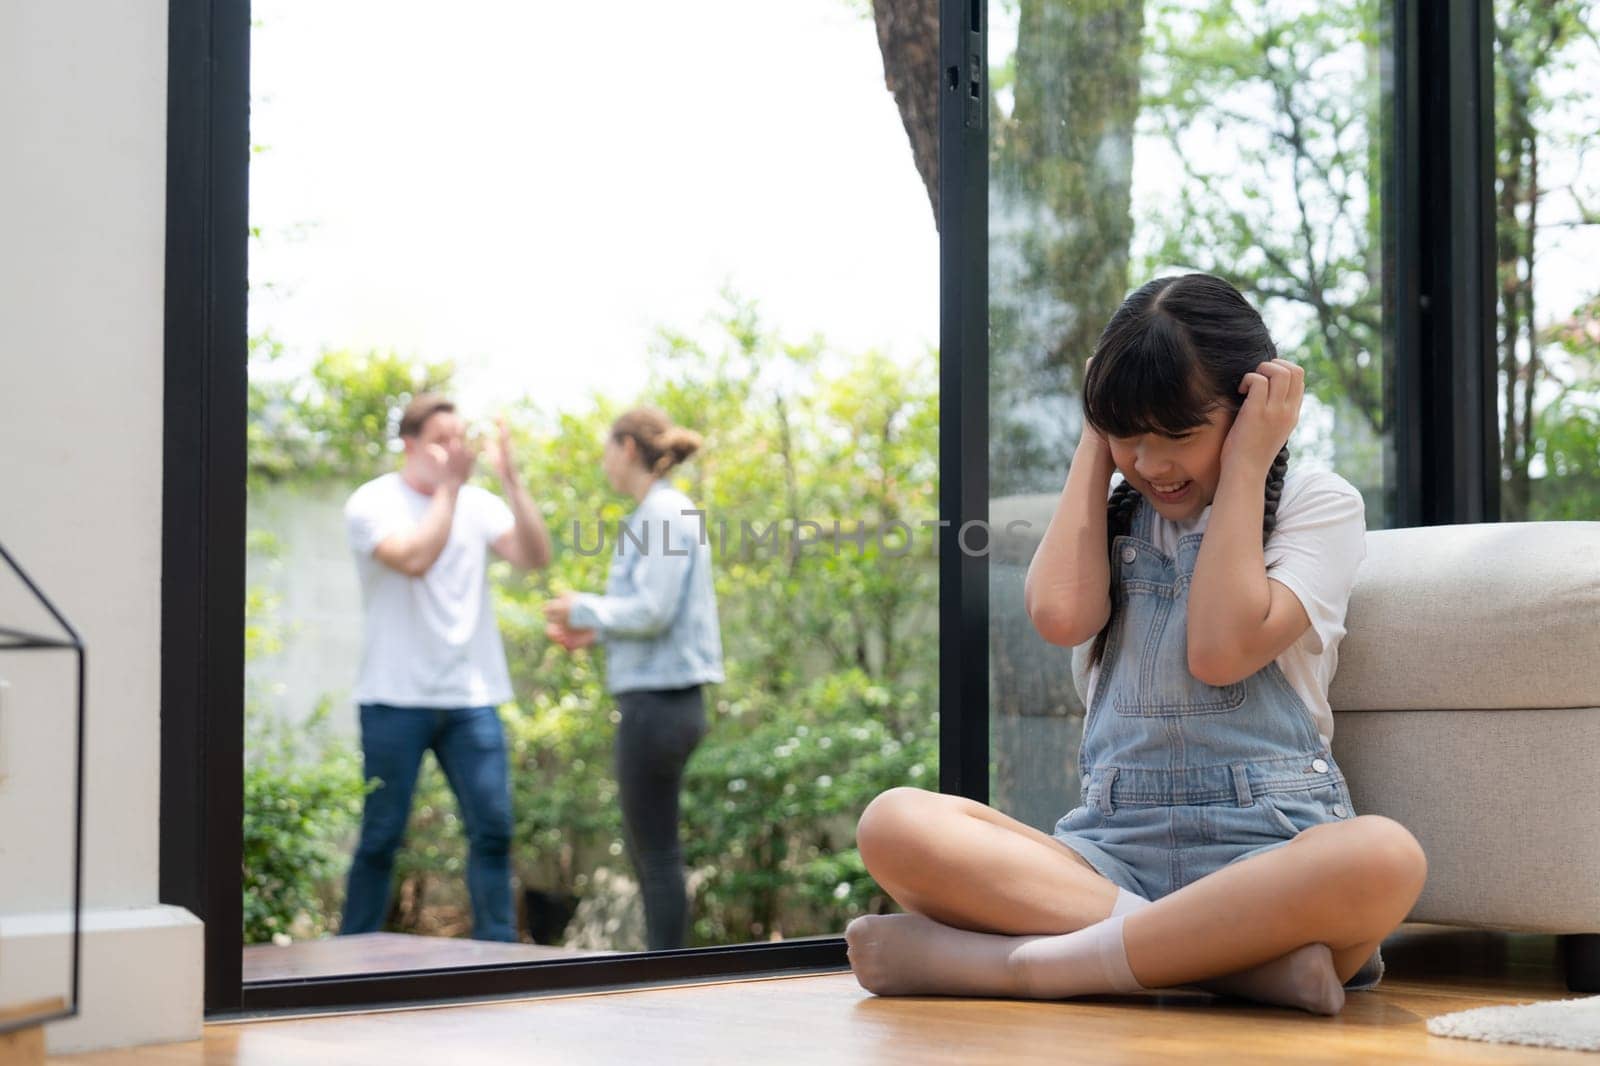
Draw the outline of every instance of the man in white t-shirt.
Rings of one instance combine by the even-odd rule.
[[[402,468],[363,484],[344,506],[348,538],[357,562],[365,617],[363,652],[354,694],[360,713],[364,776],[381,782],[366,798],[340,932],[350,934],[380,930],[389,909],[393,860],[407,824],[417,774],[425,751],[432,749],[456,796],[470,843],[467,876],[476,939],[514,940],[509,854],[511,812],[505,737],[496,707],[513,696],[486,577],[489,550],[524,570],[547,566],[552,542],[537,509],[517,476],[505,422],[487,449],[505,498],[467,483],[478,457],[451,402],[438,394],[420,394],[407,405],[398,428],[405,455]]]

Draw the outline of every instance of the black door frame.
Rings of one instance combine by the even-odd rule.
[[[246,353],[250,16],[248,0],[169,0],[169,65],[162,658],[160,900],[185,907],[206,922],[205,1001],[208,1015],[552,993],[763,975],[837,971],[848,966],[840,936],[571,960],[242,984],[240,855],[242,843],[244,561],[247,388]],[[986,664],[956,652],[986,640],[986,560],[956,550],[963,523],[983,517],[986,507],[984,349],[986,300],[981,269],[987,180],[983,121],[965,122],[966,81],[943,90],[942,112],[956,112],[956,125],[941,121],[941,205],[946,234],[961,226],[962,240],[942,243],[941,410],[960,414],[940,425],[941,455],[967,457],[941,471],[941,786],[983,799],[987,794]],[[972,71],[984,98],[983,0],[942,0],[942,67]]]
[[[243,670],[246,376],[246,246],[247,238],[249,5],[241,0],[169,0],[161,700],[160,900],[185,907],[206,923],[205,1001],[209,1010],[239,1007],[241,951],[222,949],[220,929],[243,929],[239,869],[242,844]]]
[[[1393,367],[1395,478],[1398,526],[1498,521],[1500,514],[1500,471],[1497,406],[1493,85],[1493,0],[1389,0],[1385,11],[1394,49],[1394,95],[1387,119],[1392,122],[1385,235],[1394,249],[1394,282],[1384,299],[1395,342]]]
[[[515,996],[773,974],[836,971],[847,966],[842,937],[507,965],[242,985],[240,863],[242,838],[244,554],[247,392],[246,359],[250,16],[248,0],[169,0],[169,49],[160,843],[160,898],[197,914],[206,924],[205,1001],[209,1015],[282,1009],[325,1009],[426,1000]],[[1389,0],[1396,72],[1388,237],[1395,248],[1392,299],[1399,524],[1492,520],[1499,514],[1493,340],[1492,62],[1490,0]],[[940,631],[941,790],[988,802],[988,656],[989,619],[987,563],[963,528],[988,516],[987,306],[988,98],[985,0],[941,0],[940,219],[941,224]]]

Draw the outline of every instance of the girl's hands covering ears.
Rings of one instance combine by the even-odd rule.
[[[1256,467],[1264,478],[1298,421],[1304,394],[1304,369],[1279,358],[1260,364],[1256,371],[1245,375],[1238,389],[1247,396],[1223,445],[1221,461],[1224,470],[1241,463]]]
[[[1081,424],[1081,429],[1074,462],[1083,457],[1093,460],[1101,460],[1107,464],[1112,464],[1112,454],[1109,444],[1103,435],[1099,432],[1084,418]],[[1085,360],[1083,379],[1086,380],[1093,356]]]

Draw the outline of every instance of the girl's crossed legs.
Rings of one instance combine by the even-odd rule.
[[[860,818],[857,841],[869,873],[910,914],[857,918],[846,931],[852,967],[871,991],[1027,996],[1026,975],[1018,972],[1007,938],[1058,936],[1099,923],[1110,914],[1119,890],[1073,851],[1047,835],[969,798],[898,787],[874,799]],[[1343,1003],[1337,983],[1349,979],[1404,917],[1421,891],[1427,865],[1411,833],[1385,817],[1365,816],[1311,828],[1280,848],[1239,861],[1127,916],[1121,933],[1127,964],[1140,984],[1151,989],[1192,984],[1253,996],[1292,970],[1300,971],[1331,954],[1333,977],[1316,1007],[1300,992],[1258,997],[1328,1013]]]

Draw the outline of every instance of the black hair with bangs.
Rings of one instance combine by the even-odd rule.
[[[1131,294],[1107,323],[1097,343],[1083,390],[1085,413],[1090,425],[1105,436],[1132,437],[1148,433],[1177,435],[1205,424],[1211,412],[1222,405],[1237,411],[1243,400],[1237,389],[1245,375],[1278,354],[1261,316],[1230,283],[1210,275],[1195,273],[1153,280]]]
[[[1105,436],[1134,437],[1149,433],[1177,436],[1206,424],[1212,411],[1224,406],[1237,413],[1244,400],[1238,389],[1245,375],[1278,354],[1259,312],[1230,283],[1210,275],[1194,273],[1152,280],[1127,297],[1100,334],[1083,386],[1085,418],[1091,428]],[[1107,502],[1107,552],[1119,537],[1129,534],[1141,495],[1124,479]],[[1273,462],[1264,489],[1263,542],[1274,528],[1288,462],[1288,446],[1283,447]],[[1099,663],[1122,600],[1113,553],[1110,616],[1094,642],[1090,661]]]

